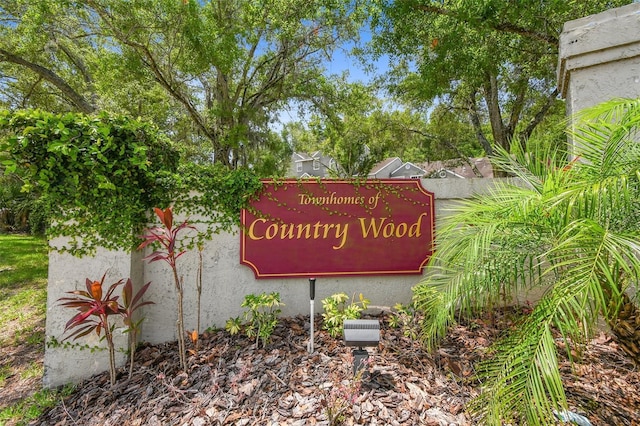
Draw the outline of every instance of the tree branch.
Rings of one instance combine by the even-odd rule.
[[[90,73],[84,62],[71,51],[67,46],[62,43],[56,41],[56,44],[75,66],[80,72],[87,86],[90,90],[92,100],[92,104],[95,104],[97,100],[97,96],[95,92],[95,87],[94,82]]]
[[[65,98],[75,106],[80,112],[88,114],[92,113],[96,111],[96,107],[89,102],[59,76],[49,69],[35,63],[29,61],[4,49],[0,49],[0,61],[10,62],[24,67],[32,71],[45,80],[52,84],[61,91]]]
[[[558,95],[558,90],[556,87],[549,95],[545,103],[535,115],[524,130],[519,134],[520,138],[523,142],[531,136],[531,134],[535,128],[544,118],[556,99]]]
[[[521,114],[524,107],[526,94],[528,89],[527,81],[526,77],[522,77],[522,73],[518,73],[519,75],[515,92],[515,98],[512,104],[513,104],[509,121],[506,131],[507,137],[510,138],[512,137],[515,131],[516,126],[520,118],[520,114]]]
[[[499,91],[497,78],[494,74],[487,73],[486,78],[487,80],[484,85],[485,94],[485,98],[487,106],[492,130],[495,143],[503,147],[508,150],[509,141],[512,135],[507,133],[502,118],[502,113],[499,101]]]
[[[150,49],[145,45],[129,38],[128,35],[120,31],[109,12],[94,1],[87,1],[87,4],[92,7],[105,23],[106,26],[111,29],[115,38],[125,45],[137,52],[143,62],[153,74],[154,78],[160,85],[171,97],[184,106],[195,125],[212,143],[214,150],[218,148],[219,142],[214,131],[207,126],[205,118],[201,115],[193,104],[184,93],[180,91],[170,73],[164,73]]]
[[[415,133],[427,138],[435,139],[438,143],[442,143],[457,154],[459,158],[451,161],[451,162],[462,163],[467,164],[471,169],[474,174],[478,177],[483,177],[482,173],[481,173],[477,167],[466,154],[465,154],[454,144],[449,140],[445,138],[435,136],[417,129],[415,129],[403,126],[404,129],[411,133]],[[443,163],[448,166],[448,162],[446,159]]]
[[[415,9],[428,13],[444,16],[469,24],[475,27],[480,27],[479,22],[487,26],[494,31],[515,34],[525,37],[541,41],[554,46],[558,46],[559,40],[557,37],[547,34],[542,33],[516,25],[510,22],[506,22],[492,23],[488,21],[475,21],[465,17],[455,11],[432,5],[410,5]]]
[[[475,93],[471,93],[469,97],[468,102],[468,106],[467,110],[473,127],[477,138],[484,150],[488,157],[493,155],[493,151],[490,143],[487,139],[483,132],[479,115],[477,109],[476,104]]]

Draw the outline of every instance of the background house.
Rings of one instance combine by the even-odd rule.
[[[303,178],[316,177],[331,177],[330,170],[335,170],[336,168],[335,160],[329,156],[323,155],[320,151],[316,151],[310,154],[301,152],[293,152],[291,162],[287,175],[287,177]]]
[[[400,157],[390,157],[375,164],[366,177],[370,179],[389,179],[400,178],[407,179],[430,178],[460,178],[464,179],[479,178],[494,178],[492,165],[487,157],[476,158],[465,158],[428,162],[417,165],[411,162],[404,162]],[[293,152],[287,177],[300,178],[310,178],[314,177],[325,178],[335,177],[335,173],[331,172],[337,170],[337,164],[332,157],[324,155],[319,150],[312,153]]]
[[[492,165],[487,157],[480,158],[456,159],[449,160],[428,162],[421,165],[425,172],[424,178],[463,178],[467,179],[474,178],[494,178]]]
[[[407,178],[418,179],[423,177],[425,173],[425,170],[415,164],[408,162],[404,162],[398,157],[391,157],[393,158],[388,158],[378,163],[372,168],[367,177],[370,178],[384,179],[393,178]]]

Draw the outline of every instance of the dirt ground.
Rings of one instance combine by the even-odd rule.
[[[367,349],[370,355],[365,375],[354,377],[352,349],[323,331],[316,332],[314,353],[307,353],[308,317],[282,318],[270,344],[256,348],[253,341],[241,336],[230,336],[225,330],[206,333],[200,338],[200,349],[191,348],[188,360],[189,372],[179,372],[175,344],[145,345],[140,348],[133,377],[128,379],[123,368],[115,386],[109,387],[107,372],[77,385],[76,391],[30,424],[37,425],[317,425],[347,424],[386,425],[472,425],[477,423],[465,409],[465,404],[479,392],[479,385],[473,378],[474,364],[486,355],[486,350],[508,323],[508,314],[496,322],[480,319],[470,324],[456,326],[436,353],[428,353],[415,341],[403,335],[402,329],[389,327],[387,316],[378,317],[382,325],[380,346]],[[572,412],[586,418],[594,425],[640,425],[640,371],[624,357],[622,352],[608,335],[602,333],[584,349],[577,363],[572,366],[563,358],[560,366]],[[25,384],[10,382],[0,391],[2,404],[24,394]],[[317,315],[315,327],[321,329],[321,317]],[[13,353],[26,359],[33,355]]]
[[[23,325],[17,320],[7,324],[4,330],[0,330],[0,341],[4,342],[0,348],[0,369],[7,371],[11,369],[11,374],[5,379],[4,384],[0,386],[0,409],[10,406],[41,389],[41,375],[33,375],[32,371],[42,371],[44,344],[35,344],[24,341],[17,345],[10,343],[15,332],[22,329]],[[33,327],[30,333],[44,335],[44,318]]]

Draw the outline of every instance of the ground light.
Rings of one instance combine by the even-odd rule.
[[[380,338],[380,326],[378,320],[365,320],[361,319],[351,320],[344,320],[343,326],[344,340],[346,346],[357,347],[353,349],[353,372],[356,376],[358,371],[366,366],[366,362],[369,356],[367,350],[363,347],[374,347],[378,346]]]
[[[313,354],[314,348],[314,308],[315,290],[315,286],[316,278],[309,278],[310,300],[310,339],[308,343],[308,352]]]

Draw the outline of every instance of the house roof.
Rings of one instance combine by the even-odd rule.
[[[294,152],[293,157],[293,161],[296,162],[301,162],[312,161],[318,158],[314,156],[315,153],[311,155],[308,154],[303,152]]]
[[[293,161],[295,162],[302,161],[306,161],[310,159],[310,158],[306,153],[294,152],[292,156]]]
[[[391,172],[392,175],[404,168],[405,169],[411,169],[411,168],[418,171],[419,172],[415,174],[422,174],[426,173],[426,171],[420,167],[410,162],[405,162]]]
[[[385,168],[390,166],[394,161],[399,160],[401,161],[399,157],[390,157],[386,159],[381,161],[374,165],[370,172],[369,171],[369,175],[375,175],[377,174]]]
[[[320,159],[322,158],[322,154],[321,151],[316,151],[310,154],[303,152],[294,152],[292,156],[293,161],[295,162],[306,161],[310,161]]]
[[[421,165],[421,167],[425,170],[427,175],[432,175],[442,170],[443,170],[462,178],[476,178],[480,177],[489,178],[493,177],[493,168],[488,158],[486,157],[482,157],[480,158],[470,158],[466,161],[462,159],[458,159],[428,162]],[[469,165],[470,162],[472,166]]]

